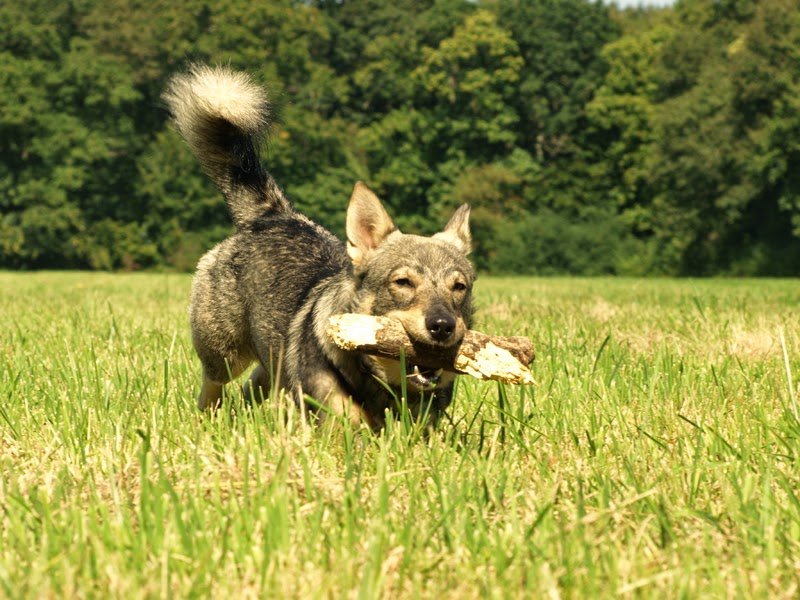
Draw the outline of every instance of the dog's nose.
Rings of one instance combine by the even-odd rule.
[[[442,342],[448,340],[454,333],[456,325],[456,320],[452,315],[445,313],[437,313],[426,317],[426,327],[435,341]]]

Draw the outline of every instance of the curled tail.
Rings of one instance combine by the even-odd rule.
[[[176,127],[206,172],[224,194],[235,225],[240,229],[266,212],[288,212],[293,209],[272,177],[260,164],[258,150],[269,126],[270,105],[265,91],[246,74],[232,71],[228,68],[193,65],[188,72],[173,76],[162,96],[169,106]]]

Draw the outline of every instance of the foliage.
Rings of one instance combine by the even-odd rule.
[[[198,256],[231,230],[223,203],[168,124],[159,96],[167,77],[191,61],[226,63],[252,72],[270,87],[278,121],[264,159],[299,208],[341,236],[347,199],[355,180],[364,179],[384,197],[402,228],[427,234],[438,229],[456,205],[468,200],[475,210],[475,261],[482,269],[538,273],[797,274],[800,255],[800,15],[793,0],[681,0],[668,9],[624,11],[586,0],[351,0],[203,1],[35,0],[0,4],[0,267],[121,269],[155,267],[191,269]]]

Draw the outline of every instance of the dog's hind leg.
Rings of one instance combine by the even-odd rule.
[[[225,359],[218,356],[211,360],[206,356],[202,357],[203,369],[203,382],[197,401],[198,408],[202,411],[210,410],[214,411],[221,405],[224,385],[241,374],[252,362],[252,358],[246,356],[238,355],[235,360]]]
[[[232,261],[236,254],[234,247],[235,238],[229,238],[210,251],[200,260],[192,288],[192,301],[190,311],[192,342],[203,367],[203,384],[197,401],[199,410],[215,410],[221,403],[223,386],[241,374],[255,359],[247,333],[246,312],[245,306],[237,290],[236,268]]]

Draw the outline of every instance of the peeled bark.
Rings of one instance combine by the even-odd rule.
[[[400,322],[391,318],[357,314],[344,314],[331,317],[326,333],[337,346],[345,350],[397,359],[403,355],[408,363],[432,369],[442,368],[456,373],[472,375],[477,378],[501,381],[515,384],[524,383],[535,384],[529,365],[536,357],[530,340],[522,336],[492,336],[468,329],[461,344],[452,348],[442,348],[412,342]]]

